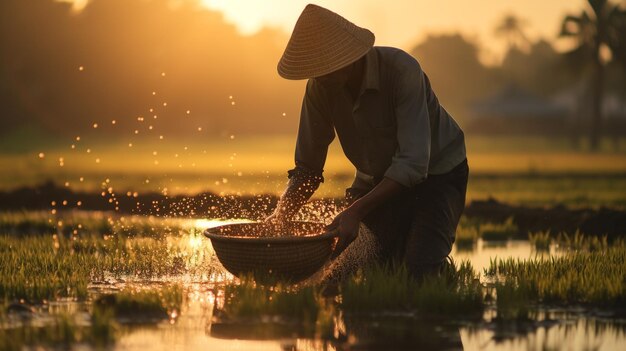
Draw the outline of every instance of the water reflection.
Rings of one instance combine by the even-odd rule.
[[[495,320],[495,309],[488,308],[482,320],[450,320],[437,318],[421,319],[412,314],[393,314],[349,316],[339,314],[334,321],[335,327],[331,337],[322,338],[293,324],[267,319],[226,323],[216,318],[215,308],[224,302],[223,283],[234,278],[222,272],[214,272],[197,275],[189,273],[206,269],[204,256],[212,253],[209,240],[195,233],[169,238],[171,247],[184,247],[188,254],[184,258],[187,271],[180,274],[148,280],[127,279],[107,281],[90,286],[93,296],[137,285],[145,288],[173,282],[182,284],[185,292],[179,318],[172,324],[168,321],[150,325],[124,325],[111,350],[344,350],[507,350],[626,350],[626,321],[609,316],[579,312],[546,310],[535,313],[530,321],[498,324]],[[506,241],[494,246],[480,239],[469,249],[454,249],[452,254],[457,262],[468,259],[479,272],[488,267],[491,259],[512,257],[526,259],[541,255],[558,255],[554,247],[547,252],[536,252],[527,241]],[[89,304],[62,301],[49,303],[46,311],[41,312],[43,323],[53,313],[81,313],[89,310]],[[221,221],[191,220],[185,223],[189,228],[201,229],[226,223]]]

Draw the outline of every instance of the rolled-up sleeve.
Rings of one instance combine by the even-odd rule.
[[[334,128],[328,112],[328,108],[321,104],[322,98],[320,91],[315,86],[313,81],[309,80],[306,89],[301,111],[295,154],[295,166],[297,167],[289,172],[290,178],[293,176],[305,176],[310,177],[312,181],[323,181],[322,174],[327,155],[329,145],[333,140],[335,136]]]
[[[394,91],[395,101],[395,111],[397,126],[397,140],[398,144],[396,152],[392,159],[392,163],[386,171],[385,176],[407,187],[411,187],[423,181],[427,177],[430,154],[431,140],[430,122],[427,101],[427,95],[424,72],[415,61],[416,68],[407,69],[399,75],[399,79]]]

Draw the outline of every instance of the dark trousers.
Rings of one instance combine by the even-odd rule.
[[[382,205],[367,216],[362,222],[374,233],[379,249],[377,256],[382,263],[404,262],[408,270],[416,279],[420,280],[426,275],[439,271],[450,252],[455,239],[455,232],[465,204],[467,184],[469,171],[467,159],[449,172],[441,175],[429,175],[426,180]],[[351,188],[346,191],[346,200],[350,203],[365,194],[362,190]]]

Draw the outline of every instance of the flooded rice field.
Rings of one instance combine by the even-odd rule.
[[[609,242],[597,237],[532,235],[530,240],[511,239],[511,222],[478,224],[468,220],[462,221],[452,255],[456,266],[441,279],[418,286],[407,283],[405,271],[381,267],[360,271],[333,294],[320,288],[321,273],[296,286],[285,285],[261,286],[246,278],[238,279],[223,269],[213,251],[210,240],[201,234],[205,228],[246,221],[159,219],[152,217],[127,216],[113,220],[102,213],[82,212],[60,219],[63,223],[54,223],[56,234],[50,235],[43,215],[35,213],[6,214],[1,221],[5,235],[0,238],[1,270],[0,293],[4,298],[0,321],[0,349],[146,350],[374,350],[403,349],[482,350],[617,350],[626,347],[626,317],[623,312],[624,282],[607,283],[591,268],[581,278],[567,270],[583,261],[606,273],[607,280],[624,272],[625,247],[623,242]],[[552,279],[553,287],[540,279],[542,274]],[[528,266],[516,266],[516,262],[531,262]],[[30,233],[16,236],[16,230]]]

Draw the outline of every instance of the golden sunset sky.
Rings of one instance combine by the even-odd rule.
[[[494,35],[494,29],[502,18],[507,14],[513,14],[525,21],[525,30],[529,38],[534,39],[543,37],[551,41],[556,37],[563,16],[568,13],[578,13],[587,5],[585,0],[449,0],[386,0],[316,0],[200,0],[207,8],[220,11],[224,14],[226,20],[236,25],[242,34],[253,34],[265,26],[279,28],[286,32],[291,31],[301,11],[307,3],[314,3],[328,8],[340,14],[359,25],[371,30],[377,35],[377,45],[409,48],[429,33],[447,33],[459,31],[470,37],[477,39],[483,45],[485,60],[489,61],[500,57],[505,47],[504,40]],[[89,0],[64,0],[74,2],[78,10],[87,4]]]

